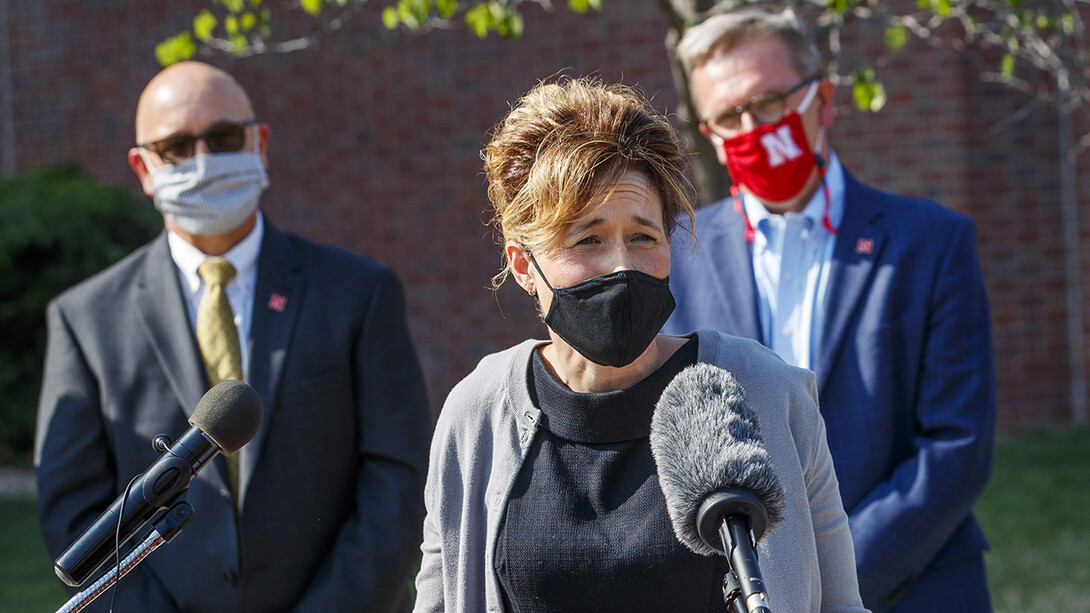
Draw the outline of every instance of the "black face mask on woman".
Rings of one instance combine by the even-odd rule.
[[[642,354],[654,339],[674,309],[676,304],[669,287],[669,278],[661,279],[636,270],[624,270],[595,277],[564,288],[555,288],[551,286],[532,255],[527,252],[528,257],[554,296],[544,320],[546,325],[584,357],[597,364],[614,367],[621,367],[629,364]]]

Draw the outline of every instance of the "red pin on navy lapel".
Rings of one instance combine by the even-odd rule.
[[[268,308],[277,312],[283,312],[285,309],[287,300],[286,296],[281,295],[277,293],[272,293],[267,304]]]
[[[874,239],[860,238],[857,242],[855,252],[860,255],[868,255],[873,253],[874,245]]]

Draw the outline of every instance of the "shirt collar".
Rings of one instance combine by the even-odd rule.
[[[198,267],[209,257],[173,231],[168,231],[167,239],[173,261],[183,277],[187,294],[192,296],[201,288],[202,281],[198,273]],[[223,255],[236,269],[235,279],[242,279],[256,264],[263,238],[264,226],[262,213],[258,210],[255,226],[249,234]]]
[[[833,228],[840,228],[844,214],[844,197],[845,185],[843,168],[838,158],[834,152],[830,151],[825,172],[824,181],[829,193],[830,205],[829,217]],[[760,226],[760,221],[774,217],[755,196],[743,191],[741,195],[745,213],[752,226],[756,228]],[[823,227],[823,218],[825,206],[825,191],[819,187],[810,199],[801,214],[811,219],[815,228]]]

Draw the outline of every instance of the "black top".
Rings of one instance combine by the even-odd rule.
[[[653,374],[626,390],[586,394],[573,392],[552,376],[539,352],[535,351],[528,374],[531,399],[542,412],[540,429],[517,476],[500,527],[494,560],[507,611],[518,613],[532,611],[725,612],[721,583],[727,568],[725,558],[698,556],[679,543],[673,532],[648,441],[653,408],[665,388],[683,368],[696,362],[697,340],[693,337]]]

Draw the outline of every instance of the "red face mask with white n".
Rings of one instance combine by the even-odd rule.
[[[714,144],[721,147],[725,155],[727,167],[733,182],[744,187],[761,200],[776,202],[788,200],[798,194],[804,187],[816,165],[817,159],[807,140],[801,117],[815,96],[818,82],[813,82],[808,90],[806,96],[797,109],[785,115],[779,122],[759,126],[752,130],[725,140],[714,132],[709,135]]]

